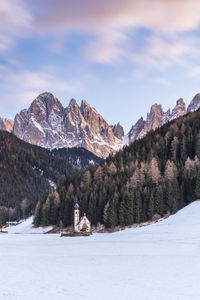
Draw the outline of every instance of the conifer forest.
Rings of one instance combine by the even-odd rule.
[[[86,213],[93,225],[103,224],[108,228],[112,228],[119,225],[125,226],[150,220],[156,215],[162,216],[174,213],[200,196],[200,110],[188,114],[164,125],[156,130],[150,132],[142,139],[136,141],[129,146],[125,147],[114,156],[110,155],[107,159],[103,160],[97,165],[90,166],[79,171],[76,171],[67,177],[63,177],[59,185],[56,190],[52,189],[38,198],[35,208],[35,225],[58,225],[62,220],[63,226],[70,226],[73,222],[73,209],[75,202],[79,203],[81,214]]]

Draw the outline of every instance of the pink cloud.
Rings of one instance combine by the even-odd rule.
[[[141,54],[136,54],[135,59],[138,55],[138,62],[143,55],[144,60],[151,61],[151,67],[155,57],[160,57],[163,65],[168,65],[170,61],[177,62],[182,58],[183,54],[189,52],[191,47],[179,39],[178,34],[198,28],[200,24],[200,1],[194,0],[117,0],[103,0],[99,1],[89,0],[60,0],[55,4],[55,0],[48,0],[42,1],[38,0],[32,1],[29,0],[30,6],[33,12],[37,9],[39,13],[34,15],[34,28],[42,34],[44,32],[57,34],[61,32],[66,33],[71,31],[75,31],[92,34],[94,38],[85,48],[84,52],[88,60],[100,63],[112,63],[126,57],[128,60],[132,56],[129,49],[130,39],[127,34],[127,29],[147,28],[151,33],[152,46],[148,41],[148,52]],[[131,43],[137,43],[133,35]],[[168,43],[163,39],[166,35],[168,39]]]
[[[19,36],[30,28],[32,19],[31,20],[31,15],[28,11],[24,6],[24,3],[20,0],[8,0],[4,1],[1,1],[0,6],[0,52],[2,52],[6,51],[10,48],[11,48],[18,36]]]
[[[149,60],[148,56],[150,55],[152,61],[156,56],[167,58],[166,65],[171,61],[177,62],[182,56],[183,52],[188,52],[186,42],[179,40],[178,34],[199,28],[200,22],[200,1],[196,0],[108,0],[103,0],[99,1],[91,0],[42,0],[7,0],[0,3],[0,52],[5,51],[10,48],[18,36],[25,33],[30,35],[34,32],[42,35],[47,34],[56,36],[60,35],[62,41],[62,34],[75,31],[89,34],[94,37],[91,42],[85,46],[84,53],[87,59],[101,63],[111,63],[124,58],[130,59],[131,55],[129,46],[130,40],[133,44],[138,42],[134,37],[130,39],[127,33],[128,29],[146,28],[151,32],[155,45],[149,43],[147,51],[143,56],[145,60]],[[63,44],[59,41],[49,46],[52,51],[59,52]],[[135,54],[139,61],[142,55]],[[162,38],[168,36],[168,43]],[[175,59],[170,58],[170,54],[175,57]],[[165,59],[161,60],[165,65]],[[198,39],[198,35],[194,38]]]
[[[73,29],[93,31],[107,28],[114,29],[121,29],[129,27],[144,27],[156,31],[173,32],[177,31],[178,32],[194,29],[198,27],[200,23],[200,2],[196,0],[122,0],[103,0],[99,1],[89,0],[78,0],[74,1],[70,0],[60,0],[56,2],[53,0],[48,0],[42,1],[38,0],[32,1],[28,0],[33,8],[39,7],[40,13],[35,16],[35,25],[45,30],[69,30]]]

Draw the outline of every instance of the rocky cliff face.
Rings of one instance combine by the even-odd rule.
[[[63,129],[62,131],[64,109],[60,102],[51,94],[47,93],[43,93],[36,98],[33,102],[28,110],[23,110],[18,114],[16,116],[14,121],[13,132],[16,136],[25,141],[32,144],[47,148],[54,148],[62,146]]]
[[[14,123],[13,132],[16,136],[23,140],[32,144],[51,149],[55,148],[70,147],[82,147],[92,152],[99,157],[107,157],[110,153],[115,152],[122,147],[122,141],[113,133],[112,129],[99,113],[84,100],[82,102],[80,108],[74,99],[71,100],[68,107],[64,108],[57,98],[55,98],[52,94],[45,92],[47,93],[40,94],[33,102],[28,110],[23,110],[18,114],[16,115]]]
[[[14,122],[12,120],[4,118],[0,118],[0,130],[2,130],[10,132],[13,130],[13,124]]]
[[[200,93],[199,93],[197,94],[196,94],[194,98],[192,100],[190,104],[187,109],[187,112],[192,112],[198,110],[200,107]]]
[[[117,138],[121,140],[124,136],[125,134],[124,135],[124,130],[122,126],[121,126],[119,122],[118,121],[117,125],[111,125],[112,130],[114,134]]]
[[[170,121],[179,117],[187,113],[186,106],[182,98],[178,99],[180,100],[177,100],[175,108],[173,109],[171,115],[170,113],[169,119]]]
[[[135,126],[134,124],[128,134],[128,142],[131,142],[136,140],[140,138],[141,134],[144,130],[145,124],[146,124],[145,120],[142,117],[136,122]]]
[[[134,141],[145,136],[148,132],[162,126],[164,124],[185,114],[186,114],[186,107],[184,102],[182,98],[178,100],[177,99],[176,105],[172,111],[172,113],[169,109],[167,112],[164,112],[161,105],[155,104],[151,107],[150,113],[147,114],[147,116],[146,120],[143,120],[143,118],[141,118],[137,121],[135,125],[134,124],[128,134],[128,137],[129,143]],[[200,105],[200,97],[199,99],[199,107]]]

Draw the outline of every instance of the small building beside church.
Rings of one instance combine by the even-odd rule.
[[[77,202],[74,207],[74,232],[77,233],[81,232],[90,233],[92,229],[91,227],[91,223],[86,216],[86,214],[84,214],[84,215],[80,220],[79,213],[79,206]]]

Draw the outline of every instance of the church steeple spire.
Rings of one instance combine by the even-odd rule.
[[[79,225],[78,227],[79,223],[79,206],[77,202],[74,207],[74,232],[79,232]]]

